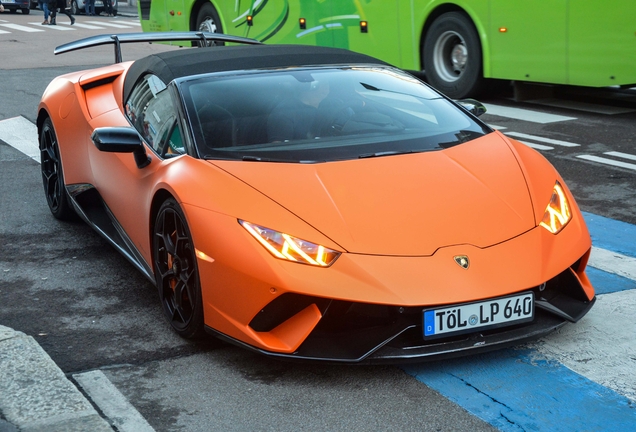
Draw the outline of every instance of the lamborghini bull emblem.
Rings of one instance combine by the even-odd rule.
[[[468,269],[470,265],[470,264],[468,256],[464,255],[457,255],[459,256],[454,256],[454,259],[457,264],[464,269]]]

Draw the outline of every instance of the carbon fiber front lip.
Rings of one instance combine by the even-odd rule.
[[[384,346],[370,355],[365,361],[372,363],[418,362],[457,357],[496,350],[540,338],[556,330],[566,324],[566,320],[556,316],[547,314],[543,315],[534,322],[524,326],[513,327],[509,329],[486,335],[477,333],[469,335],[466,339],[450,342],[441,340],[437,343],[416,347],[395,347],[389,344]]]
[[[433,343],[414,345],[399,342],[407,333],[422,330],[414,325],[403,327],[367,353],[354,357],[348,356],[343,352],[328,345],[328,340],[322,340],[306,341],[296,352],[291,354],[271,352],[257,348],[206,327],[207,332],[231,343],[264,355],[282,360],[353,364],[392,364],[429,361],[463,356],[486,352],[503,348],[540,338],[556,330],[565,324],[567,320],[543,310],[538,309],[535,320],[531,323],[505,328],[486,334],[476,333],[470,334],[459,340],[437,340]],[[593,306],[594,299],[587,304],[587,310]],[[390,334],[392,329],[386,329]]]

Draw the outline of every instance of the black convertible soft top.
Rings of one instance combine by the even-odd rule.
[[[372,57],[343,49],[300,45],[243,45],[239,46],[218,46],[202,48],[188,48],[151,55],[135,61],[128,71],[124,85],[124,100],[127,100],[129,95],[137,81],[146,74],[151,73],[156,75],[167,84],[176,78],[214,72],[268,68],[280,68],[301,66],[362,64],[370,64],[387,65],[387,63]]]

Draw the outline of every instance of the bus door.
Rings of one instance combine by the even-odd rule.
[[[491,77],[514,80],[557,83],[562,84],[567,83],[567,4],[577,3],[566,0],[490,0],[491,17],[488,33],[490,41],[490,65]]]

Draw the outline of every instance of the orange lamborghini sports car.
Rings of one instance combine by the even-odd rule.
[[[585,272],[591,248],[590,236],[574,198],[553,166],[534,150],[492,129],[477,118],[484,106],[456,103],[407,73],[368,56],[334,48],[258,44],[252,40],[210,33],[148,33],[97,36],[57,47],[56,53],[113,43],[116,63],[54,78],[42,97],[37,117],[44,191],[52,214],[60,220],[80,216],[156,285],[165,315],[177,334],[190,339],[206,332],[272,357],[340,362],[392,362],[460,355],[498,348],[543,335],[588,313],[596,297]],[[149,56],[133,62],[121,62],[121,44],[128,43],[197,38],[202,48],[186,48]]]

